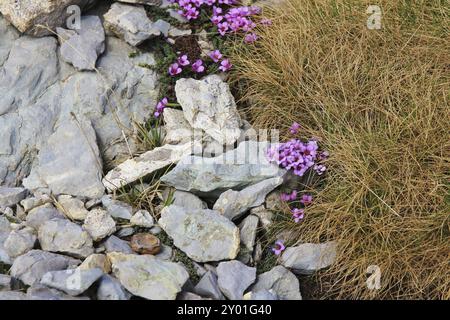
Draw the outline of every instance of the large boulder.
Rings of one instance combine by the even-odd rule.
[[[66,21],[74,12],[70,10],[68,10],[70,6],[75,5],[82,9],[84,9],[96,1],[94,0],[2,0],[0,3],[0,12],[21,32],[36,36],[50,35],[56,28],[64,25]]]
[[[158,94],[156,72],[138,65],[142,64],[153,65],[155,61],[152,54],[146,53],[131,58],[128,56],[134,49],[119,39],[107,36],[105,53],[99,58],[96,65],[98,72],[79,72],[64,61],[58,54],[57,40],[53,37],[35,38],[20,35],[8,25],[0,14],[0,129],[0,184],[11,187],[20,185],[21,181],[30,174],[32,167],[36,173],[40,165],[39,152],[46,147],[47,143],[56,130],[68,122],[89,120],[95,132],[97,145],[104,161],[108,163],[116,159],[120,161],[129,155],[129,147],[133,153],[137,146],[132,138],[136,131],[135,122],[142,123],[151,116]],[[45,190],[45,181],[39,181],[35,175],[34,183]],[[82,155],[88,154],[93,155],[90,147],[82,150]],[[88,145],[85,137],[84,147]],[[125,139],[128,135],[128,146]],[[77,137],[78,142],[83,137]]]
[[[237,141],[241,134],[241,119],[237,111],[236,103],[227,83],[222,80],[218,75],[212,75],[200,80],[182,78],[176,82],[175,88],[177,99],[183,110],[185,118],[194,129],[200,129],[204,131],[222,145],[231,145]]]

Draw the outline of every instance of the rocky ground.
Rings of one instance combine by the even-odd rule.
[[[144,6],[158,6],[176,19],[183,21],[167,4],[152,0],[108,2],[92,7],[94,0],[64,0],[55,8],[52,1],[32,1],[36,6],[13,7],[14,1],[0,0],[0,150],[0,274],[0,299],[42,299],[55,300],[78,299],[125,300],[133,298],[198,300],[203,299],[302,299],[298,277],[331,265],[335,255],[335,243],[305,244],[286,248],[279,258],[279,265],[266,272],[256,274],[263,250],[260,239],[272,222],[279,200],[278,188],[283,184],[289,173],[267,160],[266,152],[271,142],[257,136],[251,125],[241,118],[228,85],[221,76],[211,75],[199,80],[182,78],[176,82],[175,93],[182,110],[167,108],[164,112],[164,144],[133,158],[138,148],[136,141],[137,124],[144,124],[152,114],[158,98],[159,76],[151,67],[157,63],[151,51],[133,56],[134,46],[161,36],[171,43],[177,36],[191,33],[188,28],[174,27],[164,20],[148,18]],[[174,169],[165,171],[160,180],[166,187],[161,194],[160,205],[150,212],[118,200],[116,196],[122,190],[138,186],[146,187],[146,178],[172,165]],[[66,14],[63,9],[74,3],[86,10],[81,19],[81,30],[63,29]],[[108,163],[120,163],[109,169]]]

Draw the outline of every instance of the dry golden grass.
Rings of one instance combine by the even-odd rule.
[[[381,30],[368,30],[366,10],[371,1],[287,0],[284,5],[275,9],[266,9],[264,14],[273,20],[273,26],[259,29],[261,38],[255,46],[237,45],[232,58],[235,65],[234,81],[240,91],[242,102],[248,103],[247,114],[257,127],[287,129],[294,120],[301,123],[304,137],[316,136],[331,156],[328,162],[329,171],[312,207],[308,208],[305,220],[299,224],[284,222],[276,227],[291,229],[297,242],[317,242],[332,239],[339,241],[338,261],[329,269],[319,273],[320,298],[450,299],[449,176],[450,169],[449,52],[449,5],[447,1],[377,1],[383,11]],[[366,286],[366,268],[377,264],[381,269],[381,290],[368,290]]]

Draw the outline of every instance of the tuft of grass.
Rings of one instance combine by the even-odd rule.
[[[266,8],[264,14],[273,20],[273,26],[259,28],[260,40],[254,45],[235,44],[232,58],[235,66],[233,80],[240,93],[240,102],[246,104],[246,113],[256,127],[281,129],[287,139],[289,126],[295,121],[301,123],[304,137],[316,136],[323,148],[329,151],[328,172],[315,196],[314,204],[307,208],[305,220],[299,224],[282,220],[276,226],[280,230],[289,230],[294,242],[320,242],[337,239],[339,246],[337,261],[333,266],[318,273],[318,298],[450,299],[449,259],[450,229],[448,196],[449,192],[450,153],[449,64],[449,22],[450,3],[441,0],[419,1],[377,1],[382,10],[382,30],[369,30],[366,26],[368,1],[287,0],[278,8]],[[381,290],[369,290],[366,285],[367,267],[377,265],[381,270]]]

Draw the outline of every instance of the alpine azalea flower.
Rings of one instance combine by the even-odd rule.
[[[295,201],[297,197],[297,191],[295,190],[293,190],[290,194],[286,193],[281,193],[280,197],[282,201],[286,201],[284,202],[291,201]]]
[[[300,128],[300,124],[299,124],[296,122],[295,122],[291,125],[290,129],[290,133],[294,135],[297,134]]]
[[[200,59],[199,59],[194,63],[192,65],[192,70],[197,73],[201,73],[205,71],[205,67],[203,65],[203,61]]]
[[[308,194],[304,194],[304,196],[303,194],[300,200],[301,203],[306,206],[312,203],[313,198],[312,196]]]
[[[169,70],[169,75],[174,76],[179,74],[183,71],[182,70],[178,63],[172,63],[174,64],[170,65]]]
[[[221,62],[221,66],[218,68],[223,72],[225,72],[231,69],[232,65],[233,64],[231,64],[229,59],[225,59]]]
[[[304,209],[301,209],[295,208],[291,210],[294,220],[297,223],[304,219]]]
[[[190,64],[190,60],[189,62],[187,55],[183,55],[177,58],[177,63],[182,66],[186,66]]]
[[[277,240],[275,243],[274,247],[271,248],[271,249],[275,255],[279,256],[285,249],[285,247],[282,241],[281,240]]]
[[[252,43],[256,41],[257,41],[258,37],[257,34],[253,33],[248,33],[244,38],[244,42],[248,43]]]
[[[216,63],[218,62],[222,59],[223,55],[220,52],[219,50],[215,50],[211,52],[207,55]]]
[[[164,110],[168,103],[168,99],[165,97],[160,101],[159,101],[155,109],[156,109],[154,113],[154,117],[157,118],[162,114]]]

